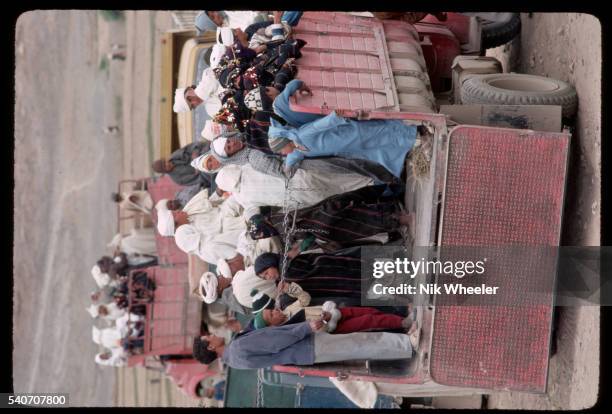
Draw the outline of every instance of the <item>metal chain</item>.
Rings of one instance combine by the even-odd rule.
[[[264,407],[264,403],[263,382],[263,378],[264,370],[262,369],[258,369],[257,374],[257,385],[256,406],[257,408],[261,408]]]

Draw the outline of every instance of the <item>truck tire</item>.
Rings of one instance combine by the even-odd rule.
[[[521,29],[521,21],[519,13],[501,13],[503,16],[497,21],[482,21],[482,34],[481,43],[483,49],[493,48],[504,44],[510,41],[520,33]]]
[[[574,87],[563,81],[541,76],[523,74],[505,73],[474,76],[466,80],[461,87],[461,100],[463,104],[524,105],[557,105],[562,106],[562,116],[569,119],[575,114],[577,107],[577,95]]]

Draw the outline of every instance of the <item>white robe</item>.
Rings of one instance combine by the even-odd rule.
[[[115,348],[122,348],[121,343],[122,336],[120,332],[115,328],[106,328],[101,330],[100,340],[100,344],[104,347],[112,350]]]
[[[108,246],[112,248],[117,248],[128,255],[135,254],[157,256],[157,252],[155,240],[155,231],[153,227],[141,228],[143,229],[131,228],[130,235],[126,236],[118,234],[116,235]]]
[[[290,180],[289,185],[289,192],[288,209],[309,207],[329,197],[351,191],[374,184],[374,179],[358,174],[337,174],[310,170],[298,169]],[[260,207],[265,206],[283,207],[285,198],[285,179],[259,172],[249,164],[240,165],[241,171],[238,185],[233,189],[221,188],[232,193],[235,198],[244,208],[244,217],[249,218],[260,211]]]
[[[236,251],[243,256],[244,263],[245,267],[252,266],[258,256],[264,253],[275,253],[280,254],[282,249],[282,245],[279,237],[277,236],[270,237],[263,239],[253,240],[247,230],[240,234],[238,239]]]
[[[122,209],[134,212],[141,212],[147,214],[151,214],[153,207],[153,201],[150,195],[147,191],[141,190],[136,190],[131,192],[123,193],[121,195],[123,199],[120,203],[120,206]],[[135,197],[136,201],[135,202],[130,200],[130,197]]]
[[[239,28],[244,31],[249,26],[254,23],[263,21],[268,20],[268,12],[252,11],[224,11],[227,16],[226,22],[228,27],[235,28]]]
[[[232,279],[233,294],[241,305],[252,309],[252,298],[250,294],[253,288],[257,289],[274,299],[277,295],[277,291],[276,284],[272,281],[266,280],[258,277],[255,272],[254,266],[250,266],[243,270],[237,272]]]
[[[116,319],[115,324],[116,329],[118,330],[122,337],[127,337],[135,334],[136,332],[135,327],[134,329],[134,324],[130,324],[129,322],[136,322],[144,320],[144,317],[136,314],[125,312],[122,316]]]

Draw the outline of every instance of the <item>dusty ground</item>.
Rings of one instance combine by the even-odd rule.
[[[106,22],[94,11],[37,11],[23,14],[16,27],[15,223],[14,278],[15,282],[13,371],[16,392],[69,392],[72,406],[101,406],[116,405],[139,406],[195,406],[157,373],[138,369],[118,369],[97,367],[92,358],[97,350],[90,338],[91,321],[84,309],[88,304],[88,293],[95,287],[89,271],[96,259],[106,252],[105,246],[116,230],[116,215],[108,196],[119,179],[150,175],[149,164],[157,152],[158,134],[159,34],[173,25],[168,12],[126,12],[123,21]],[[601,30],[596,18],[576,14],[524,16],[521,39],[491,52],[502,60],[506,69],[551,76],[568,81],[577,87],[580,103],[574,132],[572,170],[568,193],[564,245],[599,245],[600,177]],[[510,392],[490,396],[490,408],[580,409],[592,405],[597,399],[599,363],[599,310],[595,308],[564,308],[559,313],[557,353],[550,362],[549,393],[543,397]],[[127,60],[107,62],[106,69],[101,63],[112,42],[127,45]],[[122,130],[116,137],[102,134],[103,127],[118,124]]]
[[[577,246],[600,246],[601,154],[601,26],[595,17],[583,14],[547,14],[535,13],[531,16],[522,13],[522,35],[506,46],[492,50],[488,53],[499,58],[507,71],[548,76],[569,82],[576,88],[579,99],[578,111],[573,131],[573,137],[562,244]],[[550,361],[548,394],[541,396],[518,393],[502,393],[490,396],[489,408],[570,409],[577,410],[593,406],[597,400],[599,392],[600,320],[599,307],[589,307],[558,308],[557,352]]]

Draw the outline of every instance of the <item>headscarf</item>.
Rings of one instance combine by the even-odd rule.
[[[217,43],[219,43],[227,47],[228,46],[232,46],[234,42],[234,36],[233,31],[231,28],[227,27],[217,27],[216,37],[217,39]]]
[[[223,157],[228,157],[228,156],[225,150],[225,145],[228,139],[225,137],[219,137],[212,141],[212,147],[214,148],[215,152],[222,156]]]
[[[195,26],[198,36],[202,35],[204,32],[209,31],[216,30],[217,26],[207,14],[206,11],[202,11],[196,16],[195,21]]]
[[[226,53],[226,46],[222,45],[223,44],[216,43],[212,48],[212,49],[210,57],[210,68],[214,70],[216,68],[219,66],[221,60]]]
[[[201,80],[197,86],[194,90],[195,94],[200,98],[205,101],[213,97],[216,92],[220,86],[219,82],[216,78],[211,68],[207,68],[203,71]]]
[[[176,113],[189,112],[191,109],[185,97],[185,92],[186,88],[177,88],[175,91],[173,110]]]
[[[157,229],[160,234],[161,235],[166,237],[174,235],[175,228],[174,217],[171,211],[167,207],[167,199],[161,199],[156,205],[155,207],[157,211]]]
[[[93,342],[99,345],[101,344],[102,332],[101,330],[94,326],[92,326],[92,338]]]
[[[202,234],[191,224],[186,224],[178,227],[174,235],[177,246],[183,251],[188,254],[194,253],[199,250],[200,242],[202,238]]]
[[[252,314],[260,313],[264,313],[262,311],[266,309],[270,309],[274,307],[272,300],[269,295],[268,295],[263,292],[258,291],[258,289],[252,289],[250,295],[252,298]]]
[[[245,95],[244,100],[245,105],[254,112],[263,110],[262,96],[259,87],[258,87],[251,90]]]
[[[222,155],[218,153],[212,144],[210,148],[210,153],[223,165],[233,164],[242,165],[248,163],[248,158],[251,148],[245,147],[236,153],[229,157]],[[243,136],[241,132],[235,131],[233,132],[224,133],[221,137],[224,137],[228,139],[236,139],[243,140]],[[219,140],[219,137],[215,138]]]
[[[273,253],[263,253],[255,259],[254,268],[255,272],[258,276],[263,272],[269,268],[274,267],[278,268],[279,266],[280,258],[279,254]]]
[[[206,161],[209,157],[212,157],[212,155],[209,151],[193,160],[190,165],[194,167],[196,169],[210,174],[214,174],[215,173],[221,169],[221,167],[218,168],[214,170],[211,170],[207,169],[205,160]]]
[[[271,151],[277,153],[288,144],[292,142],[291,140],[283,137],[273,137],[269,135],[268,138],[268,143],[270,147]]]
[[[232,272],[230,267],[226,260],[222,258],[220,258],[217,263],[216,265],[217,269],[217,272],[222,276],[226,278],[232,278]]]
[[[229,192],[237,192],[241,179],[242,169],[239,165],[226,165],[219,171],[215,179],[217,186],[224,191]]]
[[[231,130],[229,125],[225,124],[218,123],[214,121],[209,119],[210,120],[206,120],[204,128],[201,133],[201,137],[209,141],[213,141],[216,138],[222,135],[231,132],[235,132]]]
[[[86,307],[87,312],[91,315],[92,318],[97,318],[99,315],[99,305],[97,305],[91,304],[87,309]]]
[[[218,295],[217,296],[218,278],[214,273],[210,272],[204,272],[200,278],[198,291],[200,297],[205,303],[210,304],[214,303],[217,299]]]
[[[102,288],[110,284],[111,280],[110,276],[106,273],[102,273],[99,266],[95,264],[92,268],[91,273],[96,283],[99,288]]]

